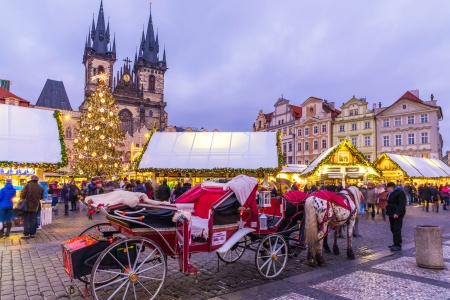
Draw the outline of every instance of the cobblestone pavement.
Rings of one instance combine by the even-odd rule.
[[[306,265],[306,253],[302,253],[296,258],[291,258],[285,270],[276,280],[266,280],[256,272],[254,252],[246,251],[238,262],[228,265],[218,261],[215,253],[200,253],[192,255],[191,261],[202,273],[196,277],[179,273],[177,261],[168,258],[168,276],[158,299],[241,299],[250,297],[256,299],[343,299],[396,298],[425,299],[434,295],[433,299],[450,299],[449,277],[450,248],[450,211],[440,211],[439,213],[423,212],[419,206],[408,206],[407,215],[404,220],[404,250],[400,253],[391,254],[385,247],[393,242],[387,221],[383,221],[380,214],[374,220],[362,218],[360,224],[360,233],[364,236],[354,239],[354,248],[358,258],[353,261],[346,260],[345,251],[341,255],[325,254],[326,267],[313,269]],[[63,268],[61,250],[61,242],[76,236],[84,229],[91,225],[106,221],[103,215],[94,215],[94,221],[88,221],[84,212],[71,212],[70,216],[55,215],[53,223],[40,230],[34,239],[20,240],[20,233],[14,233],[8,238],[0,239],[0,299],[69,299],[66,287],[71,283]],[[447,269],[442,271],[433,271],[415,268],[413,227],[417,225],[441,225],[445,239],[444,249]],[[84,299],[85,286],[77,280],[75,293],[71,299]],[[345,250],[345,239],[339,239],[340,249]],[[397,287],[396,294],[389,294],[389,286]],[[421,291],[421,287],[426,287],[425,292]]]

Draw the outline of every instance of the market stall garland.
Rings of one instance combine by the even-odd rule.
[[[156,126],[156,122],[155,120],[153,128],[149,133],[148,139],[145,142],[143,146],[143,150],[142,151],[137,158],[135,166],[135,171],[139,171],[138,166],[141,161],[143,156],[147,149],[150,142],[152,136],[157,130]]]
[[[381,176],[381,173],[375,165],[366,159],[362,153],[355,147],[353,145],[350,141],[344,140],[333,150],[319,163],[317,165],[314,169],[309,172],[301,175],[303,176],[307,176],[311,174],[316,172],[318,168],[325,165],[328,166],[357,166],[360,164],[350,163],[332,163],[331,160],[338,151],[340,151],[343,146],[347,146],[348,150],[362,162],[366,161],[365,165],[371,167],[377,174]],[[311,162],[312,163],[315,161]]]
[[[34,162],[30,162],[26,163],[10,161],[0,161],[0,167],[3,168],[7,167],[16,169],[19,168],[38,168],[46,170],[55,170],[62,167],[66,166],[68,162],[68,158],[66,146],[64,140],[64,131],[61,118],[61,114],[57,109],[53,115],[57,121],[59,136],[61,147],[61,158],[62,158],[61,162],[54,164],[50,163]]]
[[[264,176],[264,174],[277,174],[282,168],[283,162],[281,146],[281,132],[277,132],[277,144],[276,142],[278,157],[278,168],[260,168],[256,169],[234,168],[218,168],[206,169],[184,168],[144,168],[140,169],[136,167],[136,171],[143,172],[148,172],[168,174],[181,173],[183,174],[194,173],[225,174],[231,174],[229,173],[238,174],[243,173],[247,174],[251,174],[259,176]],[[136,162],[136,166],[139,166],[141,160],[146,150],[151,139],[151,135],[156,131],[154,129],[150,134],[148,139],[144,145],[143,150]]]

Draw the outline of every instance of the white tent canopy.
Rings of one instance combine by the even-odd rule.
[[[409,177],[422,177],[431,178],[446,177],[450,177],[450,167],[443,162],[435,159],[414,157],[402,155],[386,153],[386,156],[396,163]]]
[[[260,168],[278,168],[277,132],[180,132],[158,132],[153,134],[146,150],[139,164],[139,169],[212,169],[219,168],[242,169],[256,170]]]
[[[54,164],[62,162],[61,151],[61,146],[59,138],[59,133],[57,121],[53,115],[53,111],[10,105],[0,105],[0,161],[23,163],[49,163]]]
[[[339,146],[339,144],[338,144],[322,152],[311,164],[306,167],[302,173],[303,174],[307,174],[313,171],[322,160],[328,156],[335,148]]]
[[[282,167],[281,173],[302,173],[307,167],[307,165],[295,164],[289,164],[287,165]]]

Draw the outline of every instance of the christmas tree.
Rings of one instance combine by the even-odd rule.
[[[107,79],[106,75],[102,73],[97,76],[99,83],[96,89],[90,96],[86,102],[87,109],[82,115],[78,123],[78,134],[74,141],[72,156],[74,163],[74,170],[76,175],[89,178],[95,176],[104,175],[108,177],[120,174],[122,166],[122,152],[124,136],[120,126],[121,122],[118,116],[118,108],[112,95],[110,89],[105,83]]]

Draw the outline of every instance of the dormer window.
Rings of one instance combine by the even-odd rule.
[[[405,103],[402,107],[403,110],[406,110],[407,109],[407,105]]]
[[[310,113],[313,113],[314,110],[313,107],[310,107],[309,109]]]

